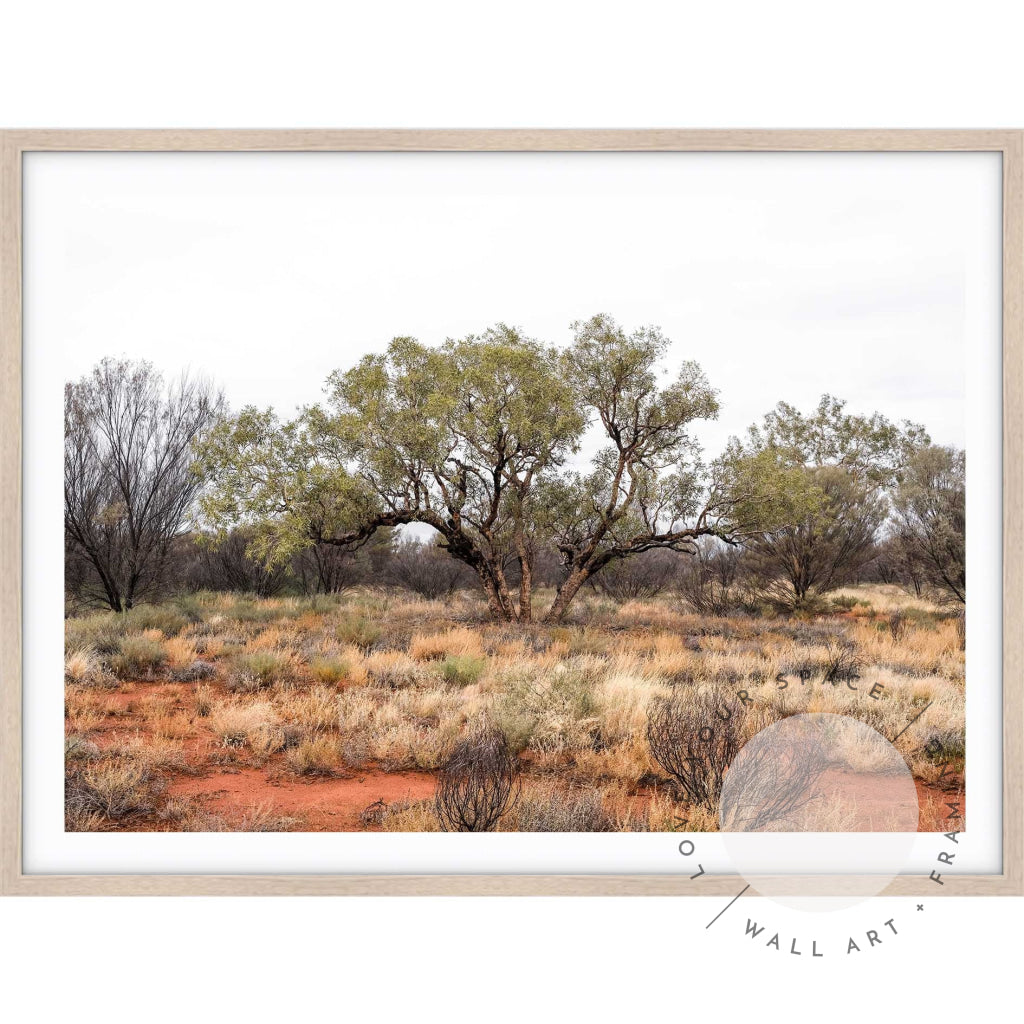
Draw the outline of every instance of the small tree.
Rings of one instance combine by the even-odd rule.
[[[506,812],[513,807],[519,796],[520,786],[518,758],[510,751],[504,732],[485,727],[478,729],[469,737],[458,742],[440,770],[435,797],[435,810],[442,830],[448,832],[473,832],[492,831]]]
[[[65,539],[77,571],[87,567],[78,584],[83,598],[123,612],[143,597],[153,596],[164,586],[173,543],[184,529],[203,481],[192,472],[193,444],[201,439],[222,413],[223,397],[207,381],[185,375],[168,387],[149,362],[105,359],[87,376],[65,387],[64,500]]]
[[[905,558],[918,569],[927,587],[942,598],[966,604],[965,495],[965,452],[950,447],[928,446],[914,452],[908,461],[895,496],[895,505],[899,542],[905,551]]]
[[[847,414],[842,402],[826,394],[810,417],[783,402],[742,440],[732,439],[719,465],[738,497],[737,515],[748,523],[747,566],[763,593],[783,606],[800,607],[816,596],[856,581],[859,573],[876,557],[875,540],[889,513],[889,493],[910,453],[927,440],[922,428],[908,423],[899,428],[877,413],[869,417]]]

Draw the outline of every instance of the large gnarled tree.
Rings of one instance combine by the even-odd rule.
[[[531,339],[505,325],[433,348],[409,338],[396,338],[382,354],[366,356],[351,369],[334,373],[328,380],[329,407],[308,407],[297,420],[281,424],[272,412],[249,408],[219,427],[199,449],[200,468],[216,485],[203,501],[206,514],[221,529],[245,522],[255,525],[265,557],[276,560],[311,542],[356,547],[382,528],[422,522],[436,530],[449,554],[473,568],[494,617],[523,622],[532,620],[533,569],[538,543],[554,537],[566,571],[546,620],[561,620],[582,585],[611,561],[659,547],[686,550],[702,535],[727,536],[729,508],[718,489],[705,487],[698,449],[687,430],[692,421],[717,415],[716,396],[695,363],[686,363],[665,387],[658,374],[669,343],[655,328],[627,333],[604,315],[573,325],[574,342],[564,351]],[[569,470],[567,463],[580,450],[591,424],[605,439],[586,474]]]

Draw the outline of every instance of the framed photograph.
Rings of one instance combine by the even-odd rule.
[[[540,894],[831,897],[1022,894],[1022,411],[1024,307],[1024,133],[1013,131],[689,131],[685,130],[71,131],[0,132],[2,748],[2,875],[5,894]]]

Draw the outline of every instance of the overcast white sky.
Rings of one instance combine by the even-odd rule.
[[[826,390],[849,400],[851,409],[922,421],[938,442],[964,444],[965,363],[970,347],[968,305],[990,291],[999,263],[999,160],[986,154],[34,154],[26,160],[26,342],[59,356],[60,381],[79,376],[104,355],[145,356],[170,375],[188,365],[223,383],[232,406],[273,404],[283,415],[319,398],[326,374],[404,334],[432,343],[506,321],[537,337],[564,345],[571,321],[606,311],[627,327],[657,323],[673,341],[670,364],[696,358],[721,396],[720,421],[697,430],[710,455],[782,399],[809,410]]]

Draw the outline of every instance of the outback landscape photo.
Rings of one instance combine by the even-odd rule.
[[[66,832],[947,832],[967,820],[965,274],[971,220],[950,206],[958,166],[910,153],[867,164],[840,154],[365,154],[81,155],[34,165],[33,250],[57,255],[30,299],[38,336],[63,354],[45,368],[53,425],[63,388],[64,815]],[[56,473],[39,528],[56,548]],[[57,470],[55,433],[38,472]],[[763,742],[791,723],[785,747]]]

